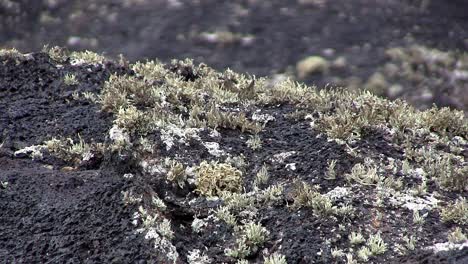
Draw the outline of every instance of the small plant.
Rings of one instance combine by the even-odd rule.
[[[153,196],[151,200],[152,204],[159,210],[161,211],[165,211],[167,207],[164,202],[163,200],[156,196]]]
[[[356,264],[358,263],[357,260],[356,261],[351,253],[347,253],[346,256],[346,263],[349,264]]]
[[[158,219],[158,215],[151,215],[144,207],[140,205],[138,208],[138,212],[141,217],[142,223],[143,226],[147,229],[153,228],[155,225]]]
[[[343,250],[341,249],[339,249],[335,247],[335,248],[331,250],[331,253],[332,257],[336,259],[337,258],[339,258],[345,256],[345,254]]]
[[[328,137],[335,139],[349,140],[358,137],[361,128],[365,124],[361,120],[357,118],[355,113],[351,112],[347,107],[343,106],[339,106],[336,111],[333,115],[324,116],[320,121],[320,125],[322,129],[326,132]]]
[[[94,103],[98,103],[100,99],[99,98],[97,95],[91,92],[84,92],[81,94],[84,99]]]
[[[311,187],[304,182],[296,183],[295,189],[293,194],[294,196],[294,207],[298,208],[303,207],[311,207],[315,214],[319,216],[328,216],[336,213],[336,207],[334,207],[329,197],[323,195],[319,193],[317,187]]]
[[[467,198],[459,198],[455,203],[447,205],[446,207],[442,208],[441,213],[441,217],[443,222],[453,222],[460,225],[464,225],[468,224],[468,203],[466,199]]]
[[[71,86],[73,85],[77,85],[79,83],[76,77],[76,75],[69,73],[67,73],[64,78],[64,81],[65,85]]]
[[[79,63],[100,64],[102,64],[106,59],[105,57],[96,53],[89,51],[84,51],[82,52],[73,52],[70,54],[70,58],[74,61],[78,62]]]
[[[262,142],[259,136],[257,135],[252,135],[254,136],[250,136],[246,143],[248,147],[252,149],[253,150],[257,150],[261,148],[262,146]]]
[[[270,186],[264,190],[262,192],[260,195],[261,200],[267,204],[269,204],[277,202],[281,200],[284,189],[285,188],[281,185],[277,184],[277,185]]]
[[[142,134],[146,133],[148,130],[150,121],[148,117],[144,112],[139,110],[134,106],[130,106],[126,108],[120,108],[117,113],[116,118],[114,122],[118,127],[131,134],[133,133]]]
[[[456,227],[453,231],[448,234],[448,241],[452,243],[459,243],[463,242],[467,240],[467,236],[465,235],[460,227]]]
[[[377,173],[377,169],[375,166],[367,165],[363,165],[359,163],[355,165],[354,165],[352,169],[351,168],[351,173],[346,175],[346,178],[350,181],[354,181],[362,185],[377,185],[380,181],[381,183],[382,179]]]
[[[357,254],[360,260],[367,262],[369,259],[373,254],[369,248],[365,246],[363,246],[358,250]]]
[[[250,248],[247,246],[245,238],[243,236],[237,239],[236,240],[236,244],[235,248],[229,248],[225,250],[225,254],[230,257],[238,259],[243,259],[251,254]]]
[[[407,250],[413,251],[415,249],[416,241],[415,237],[413,236],[407,237],[409,236],[404,236],[403,239],[404,243],[405,241],[405,246]]]
[[[263,165],[257,173],[256,176],[254,180],[254,185],[257,186],[263,185],[267,183],[269,178],[268,170],[266,165]]]
[[[420,225],[424,224],[425,220],[426,215],[427,217],[427,213],[421,216],[422,215],[420,215],[418,210],[414,210],[413,213],[413,223],[419,225]]]
[[[353,245],[357,245],[361,244],[366,241],[361,233],[352,232],[349,236],[349,240],[352,246]]]
[[[243,226],[245,236],[250,245],[257,246],[262,246],[265,242],[269,233],[266,229],[266,228],[261,226],[260,224],[255,224],[257,223],[250,222]]]
[[[425,159],[424,166],[428,171],[430,176],[434,178],[440,187],[449,190],[459,191],[463,191],[468,189],[468,181],[466,175],[468,175],[468,166],[457,167],[454,163],[453,155],[449,154],[445,154],[441,156],[432,157]]]
[[[346,219],[352,219],[355,215],[355,208],[351,205],[347,203],[345,203],[345,204],[335,209],[335,214],[340,216]]]
[[[257,252],[258,250],[265,242],[269,233],[266,229],[259,224],[254,223],[250,222],[246,224],[241,228],[241,233],[236,240],[236,247],[232,249],[227,249],[225,252],[226,255],[235,258],[241,259],[246,257],[252,253]]]
[[[158,233],[162,235],[164,237],[170,240],[171,239],[174,237],[174,233],[172,229],[171,228],[171,224],[170,220],[166,219],[164,219],[157,227]]]
[[[219,195],[223,200],[226,205],[229,209],[239,210],[240,211],[246,208],[251,207],[254,203],[254,197],[246,193],[235,193],[227,191],[221,191]]]
[[[167,174],[167,179],[172,182],[177,183],[180,188],[184,188],[186,179],[185,166],[184,168],[183,164],[175,160],[168,159],[167,158],[165,162],[167,167],[168,166],[169,166],[169,170]]]
[[[328,162],[328,167],[327,172],[325,178],[325,179],[332,180],[336,179],[336,168],[335,170],[337,160],[332,160]]]
[[[218,107],[212,106],[210,110],[207,112],[206,116],[207,126],[216,129],[219,127],[230,129],[240,129],[242,133],[247,132],[257,134],[264,128],[261,124],[248,120],[244,112],[238,113],[234,113],[221,111]]]
[[[122,201],[123,201],[125,205],[133,205],[141,203],[142,199],[142,196],[135,196],[135,195],[132,190],[128,190],[130,191],[123,191],[121,192],[123,197],[122,196]]]
[[[422,119],[425,125],[428,129],[437,133],[443,136],[447,135],[454,136],[463,136],[468,134],[468,125],[465,120],[465,116],[463,111],[459,110],[452,110],[447,107],[440,108],[434,107],[422,113]]]
[[[161,80],[165,78],[169,75],[173,74],[173,73],[164,68],[163,64],[157,61],[148,61],[144,63],[140,62],[137,62],[131,66],[132,69],[137,75],[142,77],[147,80]]]
[[[370,251],[372,254],[373,255],[377,255],[385,253],[387,249],[386,243],[383,240],[380,235],[380,233],[378,233],[374,235],[370,235],[368,239],[366,244],[370,250]]]
[[[223,207],[218,208],[215,213],[216,217],[220,220],[225,222],[226,223],[231,226],[236,226],[237,222],[235,216],[232,214],[227,206],[223,206]]]
[[[45,45],[42,50],[42,52],[44,52],[48,54],[50,58],[51,58],[56,61],[61,63],[66,61],[68,57],[66,50],[60,47],[56,46],[55,46],[51,48],[50,49],[48,45]]]
[[[286,257],[283,255],[275,252],[275,253],[272,254],[264,259],[264,264],[287,264]]]
[[[83,160],[90,159],[93,155],[91,151],[99,152],[103,152],[104,148],[102,144],[93,144],[91,145],[84,142],[80,135],[78,135],[80,141],[76,142],[73,139],[69,138],[65,140],[61,140],[54,138],[50,140],[44,142],[44,146],[48,149],[49,152],[62,159],[65,161],[78,163]]]

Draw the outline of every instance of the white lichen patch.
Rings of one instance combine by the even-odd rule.
[[[94,154],[92,152],[88,151],[84,152],[82,155],[82,159],[83,161],[87,161],[91,160],[94,156]]]
[[[187,256],[187,260],[189,264],[207,264],[212,263],[212,260],[198,249],[193,249],[192,252],[191,250]]]
[[[203,144],[207,149],[210,154],[216,157],[220,157],[220,156],[225,154],[225,152],[224,151],[220,149],[220,147],[219,143],[215,142],[203,142]]]
[[[170,124],[160,129],[161,135],[161,139],[165,145],[166,146],[166,150],[168,151],[173,147],[175,143],[183,144],[184,145],[188,145],[188,139],[193,138],[197,140],[200,140],[198,133],[201,129],[193,128],[181,128],[178,126],[171,124]]]
[[[18,150],[14,152],[14,156],[17,157],[23,156],[25,155],[30,157],[34,160],[39,160],[43,158],[42,152],[45,148],[45,146],[41,145],[34,145],[32,146],[26,147],[22,149]]]
[[[123,178],[126,179],[131,179],[135,176],[134,175],[130,173],[127,173],[123,175]]]
[[[272,159],[271,157],[272,162],[279,163],[283,163],[287,158],[292,156],[296,154],[296,151],[287,151],[289,152],[284,152],[273,155]]]
[[[410,169],[409,174],[410,175],[414,177],[414,178],[421,179],[425,177],[426,175],[426,171],[425,173],[424,169],[420,168],[416,168],[414,169]]]
[[[253,113],[252,118],[253,121],[256,121],[261,123],[265,123],[265,124],[271,121],[275,121],[277,119],[273,116],[268,114],[263,114],[257,113],[261,111],[259,110],[256,111],[258,112]]]
[[[455,250],[461,250],[463,249],[468,250],[468,240],[462,243],[454,243],[450,242],[440,243],[435,244],[432,246],[425,248],[431,250],[432,250],[436,253],[444,251]]]
[[[440,200],[436,199],[433,194],[423,197],[416,197],[412,195],[405,193],[395,193],[395,195],[390,196],[389,201],[392,205],[397,206],[404,207],[412,211],[419,211],[425,209],[430,210],[437,207]]]
[[[294,171],[296,170],[296,163],[289,163],[285,165],[285,167],[287,170]]]
[[[140,206],[138,212],[134,212],[133,219],[132,223],[136,226],[141,226],[135,230],[135,234],[144,234],[145,239],[149,240],[153,243],[153,247],[158,251],[164,254],[171,263],[177,263],[179,256],[176,247],[172,244],[170,240],[173,236],[173,232],[171,229],[171,225],[169,220],[164,218],[156,212],[154,215],[150,214],[147,210]]]
[[[167,171],[162,165],[160,161],[155,159],[150,159],[152,160],[142,160],[139,165],[144,173],[154,176],[160,174],[166,173]]]
[[[212,129],[209,135],[211,138],[219,138],[221,135],[217,130],[213,129]]]
[[[156,228],[151,227],[147,229],[143,228],[141,228],[136,230],[136,233],[145,233],[145,239],[150,240],[152,241],[153,245],[154,248],[160,252],[164,252],[165,256],[166,254],[167,259],[173,263],[177,263],[177,261],[179,257],[179,255],[175,246],[168,240],[160,235],[156,230]]]
[[[161,130],[161,139],[165,145],[166,146],[166,150],[169,151],[174,145],[174,138],[171,134],[164,130]]]
[[[110,129],[109,134],[109,138],[116,143],[121,143],[130,142],[130,140],[129,135],[116,125],[115,125]]]
[[[324,195],[331,199],[333,201],[348,197],[350,193],[350,191],[348,188],[337,186],[332,190],[325,194]]]
[[[197,218],[195,217],[191,225],[193,233],[200,233],[205,226],[207,226],[207,222],[202,219]]]

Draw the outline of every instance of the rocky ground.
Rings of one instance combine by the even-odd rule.
[[[0,259],[5,263],[109,263],[396,263],[465,263],[468,259],[467,229],[468,225],[467,186],[468,126],[463,112],[440,108],[420,111],[401,101],[391,102],[368,93],[342,90],[320,90],[287,80],[254,78],[227,70],[220,72],[188,60],[162,64],[155,62],[133,63],[123,60],[113,62],[93,52],[68,52],[57,47],[41,53],[22,54],[14,50],[0,51],[0,166]]]

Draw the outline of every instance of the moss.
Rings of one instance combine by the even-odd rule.
[[[439,134],[443,136],[464,136],[468,135],[468,123],[465,116],[463,111],[453,110],[445,107],[440,109],[434,106],[434,107],[422,113],[422,119],[424,124],[426,128]]]
[[[334,207],[331,200],[327,197],[319,193],[317,186],[312,187],[307,184],[303,182],[297,182],[295,188],[293,195],[294,202],[293,206],[297,208],[304,207],[311,207],[315,214],[319,216],[330,216],[336,212],[336,207]]]
[[[88,144],[79,136],[79,141],[77,142],[70,138],[65,139],[61,139],[53,138],[50,140],[44,142],[43,146],[52,154],[63,160],[77,164],[84,160],[87,160],[91,158],[96,154],[99,153],[103,154],[105,152],[105,148],[104,144],[100,143],[96,143]]]
[[[240,259],[244,258],[257,252],[263,245],[266,241],[269,233],[266,229],[259,224],[250,222],[243,225],[237,235],[235,247],[233,248],[228,248],[225,252],[227,256]]]
[[[10,48],[12,49],[0,49],[0,56],[10,57],[13,58],[21,57],[24,55],[16,49],[14,48]]]
[[[100,64],[104,63],[107,59],[103,56],[94,52],[86,50],[87,51],[77,52],[72,52],[70,55],[70,59],[76,63],[81,63],[96,64]]]
[[[359,163],[355,165],[354,165],[351,171],[351,173],[346,175],[347,180],[352,182],[353,181],[363,185],[376,185],[383,180],[383,178],[377,174],[377,169],[374,165],[368,164],[364,165]]]
[[[62,63],[65,62],[69,57],[69,55],[67,51],[63,48],[58,46],[50,47],[47,45],[45,45],[42,50],[42,52],[47,53],[51,59],[56,60],[54,61]]]
[[[467,198],[461,198],[459,199],[453,203],[449,204],[441,210],[441,218],[443,222],[451,222],[462,225],[467,225],[468,223],[468,203],[466,199]]]
[[[231,166],[230,164],[214,162],[208,162],[204,161],[196,167],[196,191],[202,195],[211,196],[215,196],[220,195],[222,191],[236,192],[240,192],[242,189],[242,172]]]

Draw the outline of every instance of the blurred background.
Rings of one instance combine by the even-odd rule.
[[[122,53],[129,61],[156,59],[167,62],[173,59],[191,58],[198,62],[203,62],[219,70],[230,68],[236,71],[258,76],[268,76],[279,80],[288,77],[320,87],[331,86],[343,86],[349,89],[366,89],[391,99],[404,98],[417,107],[424,109],[434,104],[468,111],[468,1],[462,0],[224,0],[0,0],[0,48],[15,48],[23,52],[40,51],[45,44],[63,46],[70,50],[92,50],[113,58]]]

